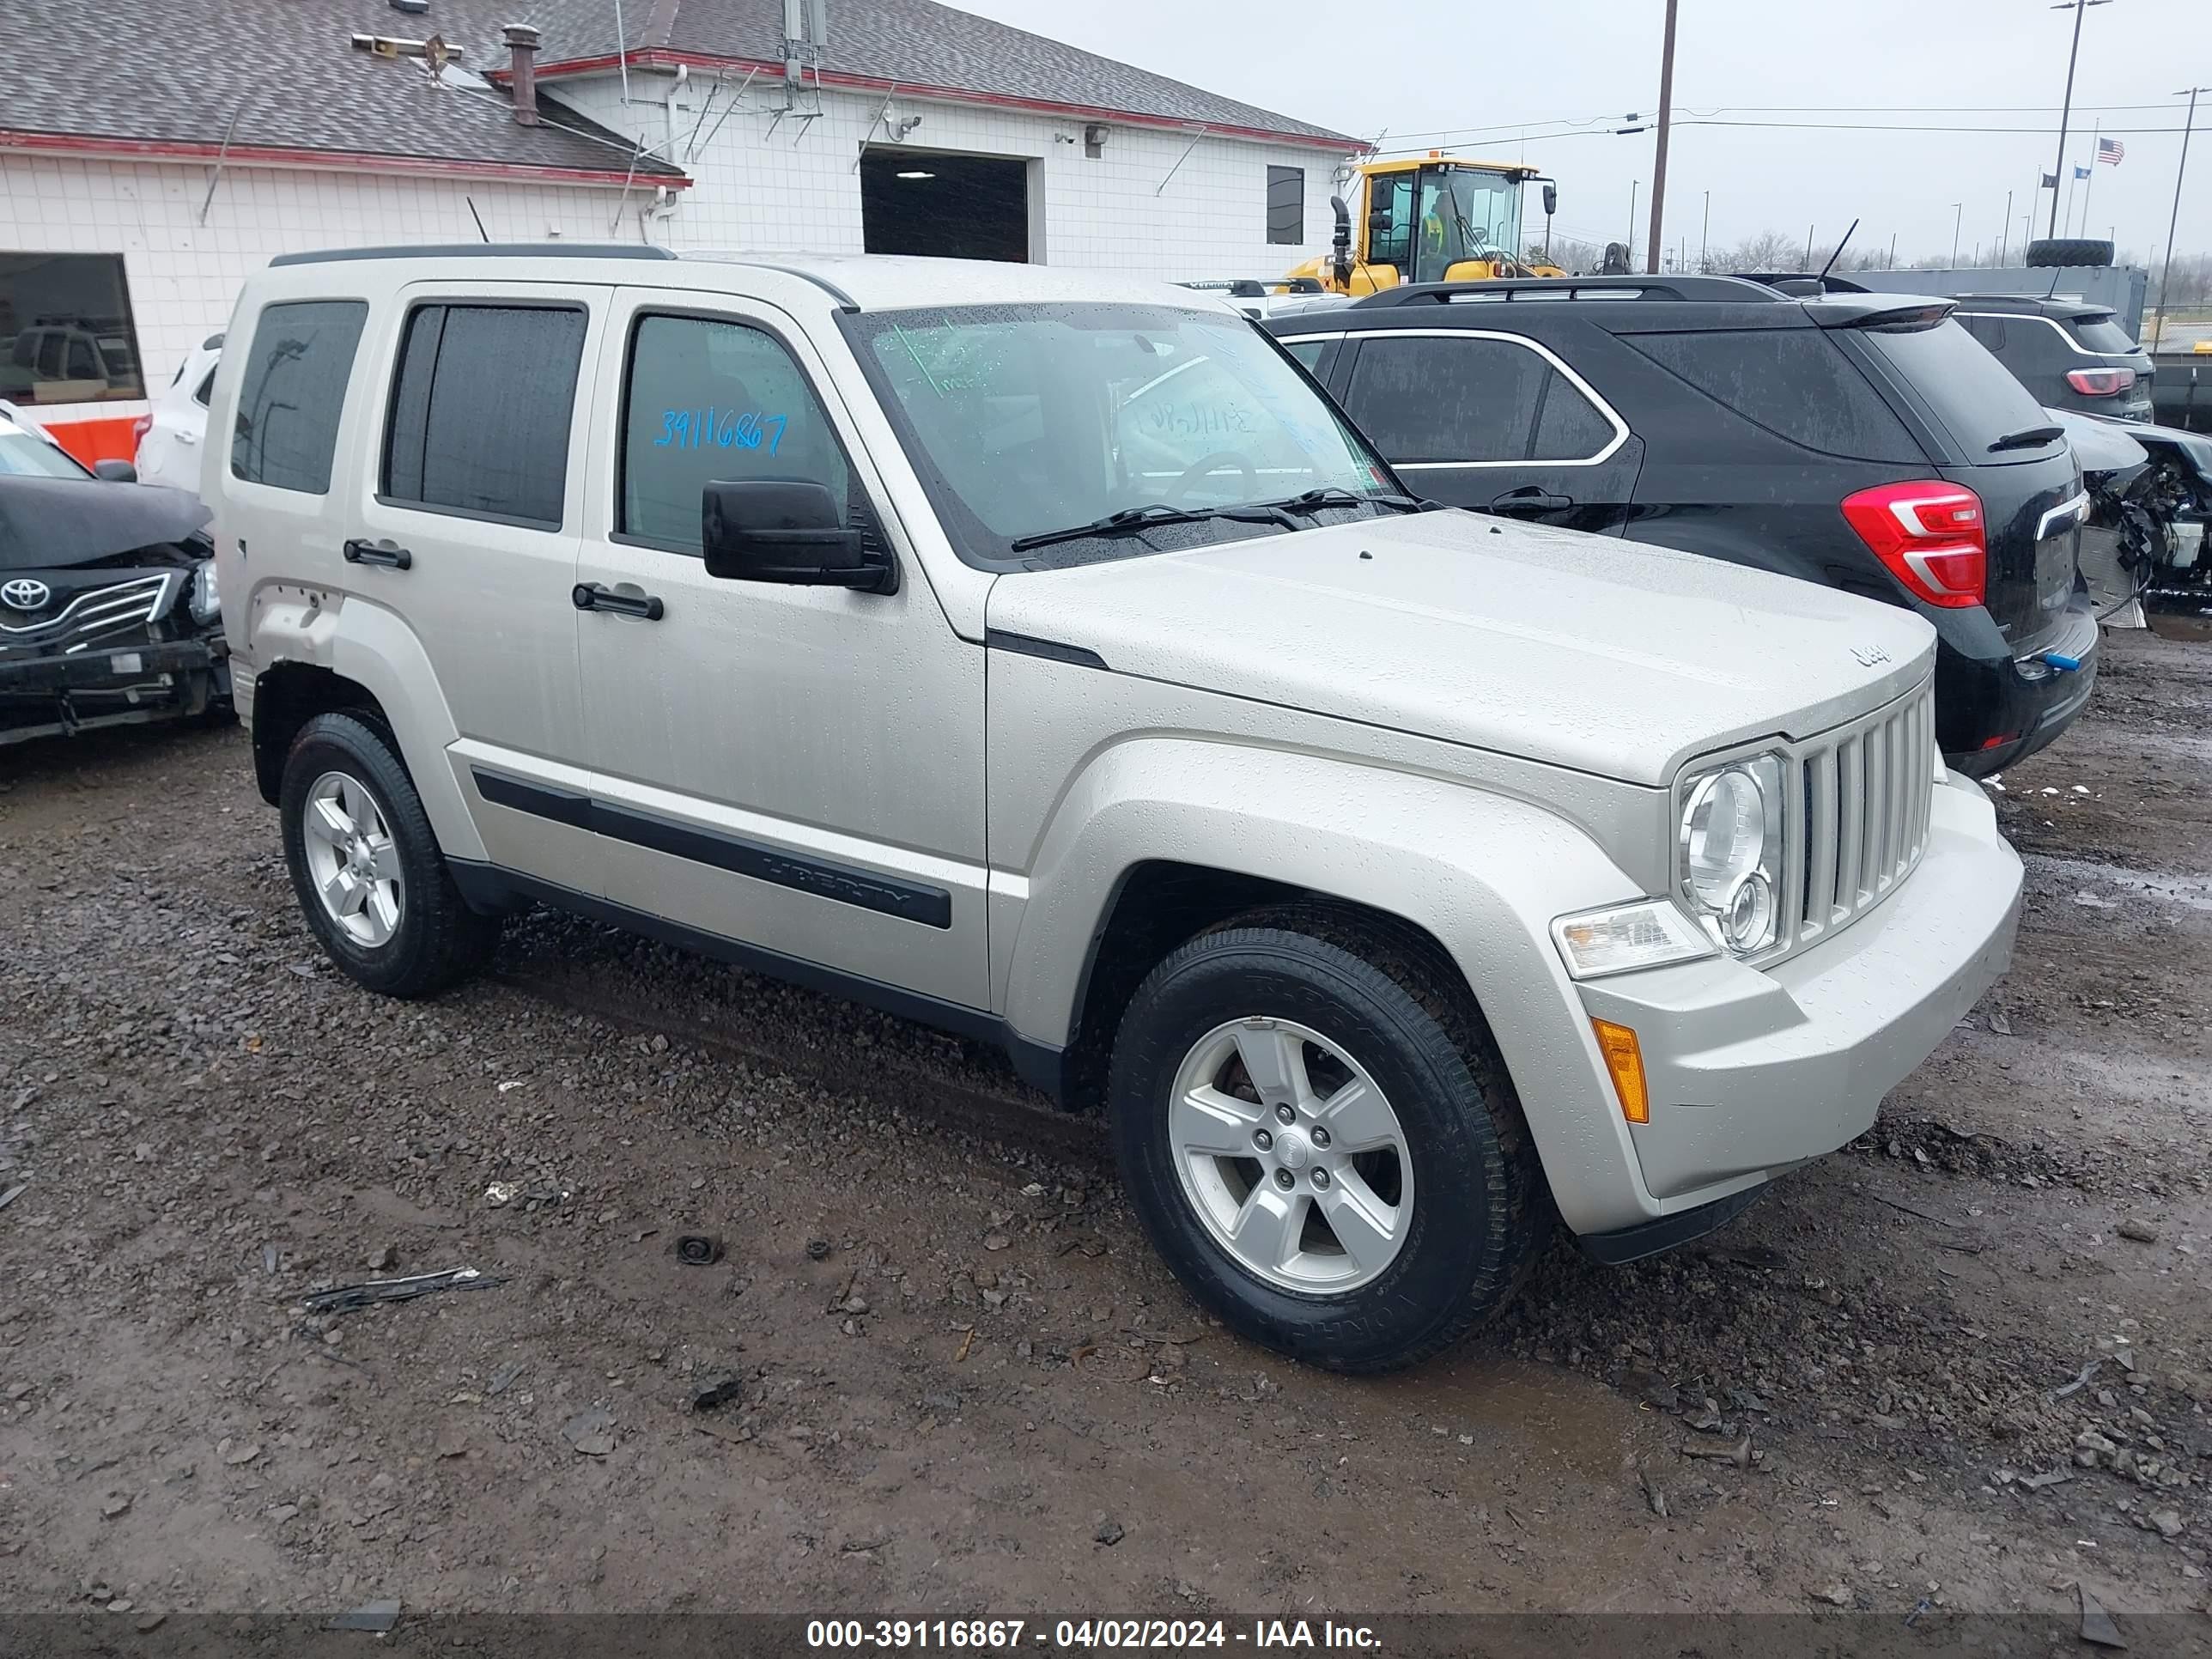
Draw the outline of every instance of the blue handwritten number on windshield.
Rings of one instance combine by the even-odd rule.
[[[710,406],[700,410],[665,410],[662,416],[663,430],[653,446],[693,449],[708,447],[757,450],[764,445],[771,457],[777,454],[788,422],[787,415],[754,410],[719,410]]]

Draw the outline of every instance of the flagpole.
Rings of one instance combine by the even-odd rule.
[[[2100,162],[2100,141],[2101,131],[2101,121],[2100,117],[2094,126],[2089,170],[2090,175],[2083,192],[2084,203],[2079,234],[2086,237],[2095,178],[2094,168]]]

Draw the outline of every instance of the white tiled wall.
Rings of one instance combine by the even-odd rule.
[[[674,160],[695,179],[670,214],[648,216],[651,191],[488,180],[453,180],[236,166],[225,167],[202,223],[210,169],[196,165],[0,155],[0,251],[121,252],[149,385],[161,386],[201,338],[224,326],[241,279],[276,253],[329,246],[477,240],[471,201],[493,240],[652,240],[684,246],[860,252],[864,246],[856,155],[871,133],[881,142],[882,96],[820,93],[820,119],[772,123],[781,86],[763,75],[727,119],[732,82],[698,125],[709,77],[695,77],[676,97]],[[904,145],[1037,160],[1042,257],[1049,264],[1125,270],[1166,278],[1276,274],[1325,247],[1332,230],[1328,199],[1340,157],[1323,149],[1256,143],[1112,124],[1100,158],[1085,156],[1082,121],[898,96],[891,118],[921,116]],[[563,101],[652,147],[668,139],[672,75],[633,71],[629,106],[615,76],[551,84],[547,112]],[[1266,172],[1270,164],[1305,169],[1305,242],[1302,249],[1266,242]]]
[[[1324,252],[1333,229],[1328,198],[1342,156],[1324,149],[1207,137],[1112,122],[1100,158],[1085,155],[1083,120],[896,95],[890,100],[890,118],[922,118],[900,145],[1036,160],[1042,167],[1042,258],[1048,264],[1121,270],[1168,279],[1279,274],[1307,255]],[[884,96],[807,90],[801,97],[824,112],[811,124],[774,113],[785,97],[779,79],[757,76],[735,112],[723,118],[738,76],[726,83],[699,126],[712,77],[696,74],[675,97],[672,158],[696,179],[672,215],[653,227],[653,239],[681,246],[848,252],[864,251],[857,159],[864,142],[892,142],[878,118]],[[631,71],[629,104],[616,76],[546,82],[550,96],[652,148],[671,138],[671,73]],[[1266,237],[1266,173],[1270,164],[1304,169],[1304,246],[1269,245]]]
[[[198,217],[210,173],[205,167],[0,155],[0,252],[121,252],[149,384],[165,384],[184,356],[208,334],[224,327],[243,276],[279,252],[340,246],[478,240],[470,198],[495,240],[534,240],[555,231],[567,240],[605,241],[618,192],[612,189],[386,177],[353,173],[226,167],[203,225]],[[637,237],[635,194],[620,235]]]

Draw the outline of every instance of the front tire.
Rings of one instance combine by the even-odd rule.
[[[430,995],[480,969],[496,941],[498,921],[470,909],[455,887],[417,793],[386,732],[352,714],[325,714],[303,725],[288,752],[278,801],[287,862],[305,918],[332,961],[363,988],[403,999]]]
[[[1504,1064],[1454,967],[1425,935],[1387,920],[1312,904],[1258,911],[1191,940],[1158,964],[1133,996],[1116,1038],[1108,1090],[1120,1172],[1149,1237],[1190,1292],[1241,1335],[1309,1363],[1342,1371],[1374,1373],[1418,1363],[1461,1340],[1510,1298],[1549,1231],[1549,1198]]]

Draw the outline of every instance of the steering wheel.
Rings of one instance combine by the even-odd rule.
[[[1256,493],[1257,471],[1249,459],[1237,452],[1218,451],[1203,456],[1186,468],[1165,489],[1164,497],[1172,504],[1180,504],[1185,495],[1219,465],[1225,463],[1236,467],[1242,475],[1243,485]]]

